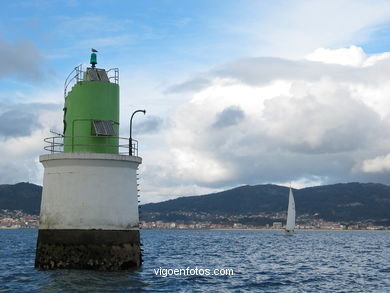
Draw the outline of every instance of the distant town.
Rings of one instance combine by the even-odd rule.
[[[187,221],[165,221],[160,218],[167,214],[161,213],[148,213],[148,220],[140,222],[140,227],[144,229],[283,229],[285,224],[286,212],[262,212],[250,215],[246,213],[241,215],[232,215],[226,216],[195,212],[175,212],[168,215],[178,219],[186,217]],[[328,230],[390,230],[390,226],[380,225],[374,224],[374,220],[367,220],[355,222],[337,222],[327,221],[321,218],[316,214],[303,214],[298,216],[296,220],[296,229],[305,230],[317,230],[321,229]],[[255,222],[261,222],[264,221],[270,222],[263,225]],[[187,220],[192,218],[193,221]]]
[[[13,210],[1,209],[0,212],[0,229],[37,229],[39,225],[39,216],[35,215],[31,215],[27,214],[20,210]]]
[[[148,222],[140,221],[140,229],[263,229],[278,230],[284,228],[284,223],[280,222],[273,222],[273,225],[267,224],[264,226],[259,226],[247,225],[239,223],[227,224],[215,224],[208,222],[196,222],[188,224],[178,224],[174,222],[166,222],[160,221],[152,222]],[[309,225],[303,224],[304,225],[297,224],[295,228],[298,230],[390,230],[390,227],[380,226],[376,226],[364,223],[351,224],[347,225],[334,222],[329,222],[320,220]]]
[[[225,219],[227,224],[218,223],[218,224],[207,221],[196,221],[188,223],[165,222],[160,220],[154,221],[140,221],[140,229],[283,229],[284,222],[280,221],[276,221],[271,224],[267,224],[263,226],[243,224],[238,221],[234,223],[234,219],[238,220],[240,217],[229,217]],[[390,227],[386,226],[377,226],[372,224],[367,221],[349,224],[325,221],[321,219],[313,219],[304,215],[297,218],[297,222],[296,229],[299,230],[390,230]],[[12,210],[2,209],[0,212],[0,229],[37,229],[39,225],[39,216],[26,214],[20,210]],[[283,213],[281,214],[277,213],[271,218],[280,219]]]

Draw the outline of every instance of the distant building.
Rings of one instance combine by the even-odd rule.
[[[273,222],[272,228],[275,229],[282,229],[282,222]]]

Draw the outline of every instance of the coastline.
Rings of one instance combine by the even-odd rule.
[[[173,228],[169,229],[165,228],[143,228],[139,230],[185,230],[210,231],[214,230],[219,231],[283,231],[283,229],[272,229],[252,228],[226,228],[204,229],[188,229],[190,228],[183,229]],[[331,229],[298,229],[294,231],[296,232],[305,231],[322,231],[343,232],[390,232],[390,229],[385,229],[381,230],[377,229],[355,229],[351,230]]]
[[[214,230],[219,231],[283,231],[283,229],[276,229],[254,228],[217,228],[213,229],[205,228],[141,228],[138,230],[195,230],[199,231],[204,230],[210,231]],[[295,232],[308,231],[322,231],[343,232],[390,232],[390,229],[296,229]],[[2,226],[4,227],[0,227],[0,230],[38,230],[38,227],[6,227]]]

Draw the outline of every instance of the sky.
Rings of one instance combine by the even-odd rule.
[[[79,64],[88,65],[91,47],[98,49],[98,68],[119,68],[121,101],[120,136],[128,137],[130,114],[137,109],[146,109],[146,116],[139,113],[133,119],[133,135],[139,142],[139,155],[144,159],[140,169],[141,203],[157,202],[181,196],[212,193],[237,186],[272,183],[298,188],[343,182],[374,182],[390,185],[390,2],[353,0],[327,1],[196,0],[92,1],[51,1],[47,0],[27,1],[0,1],[0,184],[13,184],[21,181],[42,184],[43,169],[38,156],[45,154],[43,138],[53,136],[49,131],[62,132],[62,117],[64,82],[69,73]]]

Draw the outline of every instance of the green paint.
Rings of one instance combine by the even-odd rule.
[[[82,152],[105,153],[118,154],[119,118],[119,85],[114,83],[95,81],[79,81],[68,94],[65,101],[64,114],[64,119],[66,127],[64,134],[64,152]],[[114,122],[114,129],[116,133],[116,137],[95,136],[92,120],[110,120]]]

